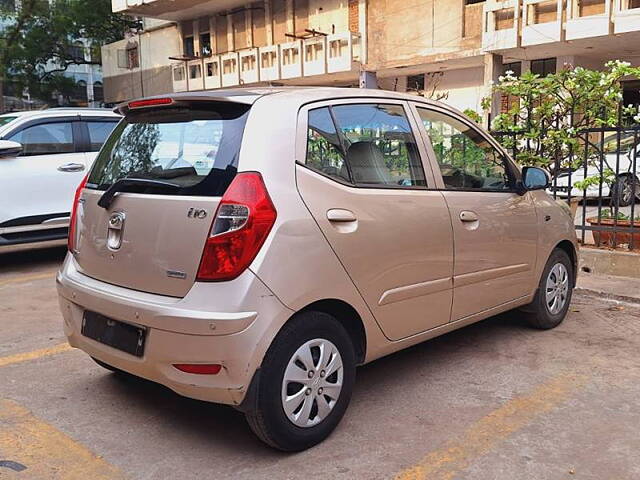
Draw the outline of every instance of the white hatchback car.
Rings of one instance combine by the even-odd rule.
[[[0,114],[0,198],[0,249],[10,245],[27,246],[34,243],[43,245],[49,242],[58,242],[66,238],[71,207],[75,190],[91,165],[102,145],[121,117],[108,109],[55,108],[46,110]]]

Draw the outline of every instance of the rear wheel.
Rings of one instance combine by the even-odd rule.
[[[635,198],[633,177],[626,175],[620,175],[612,187],[611,194],[612,203],[618,206],[625,207],[631,205]],[[638,189],[637,179],[635,189]]]
[[[548,260],[539,283],[538,290],[533,302],[526,309],[529,324],[534,328],[543,329],[550,329],[559,325],[565,319],[571,300],[574,283],[574,270],[571,260],[565,251],[558,248],[553,251]]]
[[[285,451],[300,451],[314,446],[329,436],[341,419],[349,403],[355,378],[355,352],[348,333],[340,323],[328,314],[316,312],[305,312],[290,321],[277,336],[266,355],[261,368],[260,378],[257,389],[256,409],[246,414],[249,425],[259,438],[272,447]]]

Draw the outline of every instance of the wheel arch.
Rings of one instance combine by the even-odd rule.
[[[344,326],[352,341],[356,355],[357,364],[362,364],[366,356],[366,349],[367,345],[365,328],[361,317],[355,308],[343,300],[335,299],[322,299],[309,304],[294,314],[291,318],[302,312],[309,311],[313,311],[325,313],[332,316]]]
[[[576,249],[574,245],[571,241],[567,240],[561,240],[554,248],[554,250],[557,249],[563,250],[569,257],[573,266],[573,278],[574,288],[576,283],[578,268],[578,255]]]

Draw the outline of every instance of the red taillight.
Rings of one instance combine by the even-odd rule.
[[[128,105],[129,109],[134,109],[138,108],[156,106],[169,105],[173,103],[173,98],[155,98],[153,99],[141,100],[129,102]]]
[[[72,207],[69,225],[68,238],[68,250],[73,253],[76,247],[77,239],[76,240],[77,228],[76,224],[77,222],[77,210],[80,199],[81,194],[87,183],[88,173],[83,179],[76,190]]]
[[[215,281],[232,280],[242,273],[254,259],[274,224],[277,214],[260,174],[256,172],[244,172],[236,176],[220,201],[212,226],[210,234],[205,245],[197,276],[197,281]]]
[[[194,374],[211,375],[215,375],[219,373],[222,368],[220,364],[174,364],[173,366],[177,369],[183,372]]]

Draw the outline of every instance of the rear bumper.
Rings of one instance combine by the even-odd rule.
[[[242,402],[255,371],[260,365],[265,352],[280,327],[292,314],[255,275],[248,270],[232,282],[216,283],[195,283],[185,298],[166,297],[128,289],[101,282],[79,272],[72,256],[68,255],[57,279],[60,306],[64,320],[64,330],[71,345],[108,364],[130,373],[164,385],[184,396],[201,400],[234,405]],[[147,327],[144,355],[139,358],[90,339],[80,334],[84,310],[91,310],[114,319]],[[197,375],[182,372],[171,366],[177,363],[220,363],[223,367],[218,375]]]

